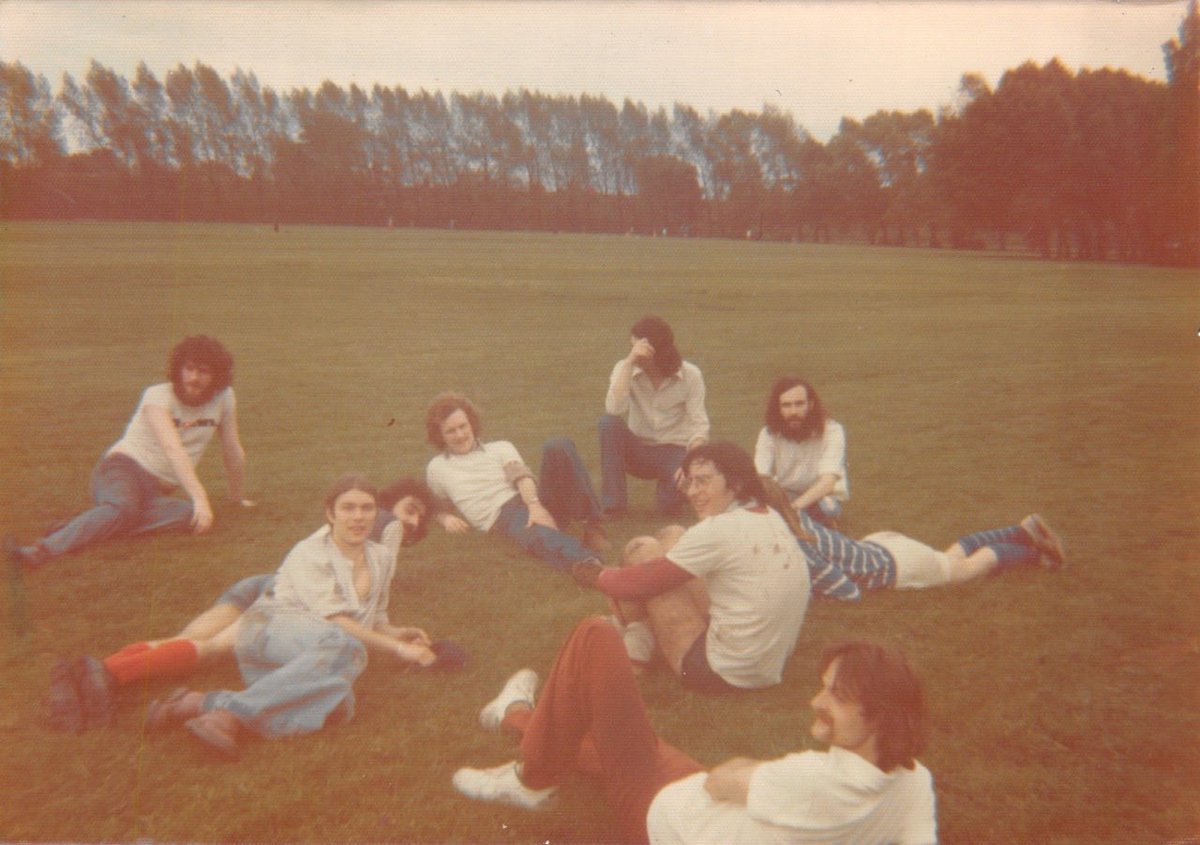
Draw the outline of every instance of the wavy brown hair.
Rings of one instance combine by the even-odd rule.
[[[922,686],[903,654],[895,649],[871,642],[855,641],[834,646],[826,650],[820,660],[818,672],[821,677],[836,660],[837,667],[832,690],[839,698],[856,703],[862,708],[864,717],[877,733],[878,768],[886,772],[898,767],[913,769],[916,756],[925,746],[927,735],[927,714]]]
[[[806,381],[796,376],[785,376],[776,380],[771,389],[765,412],[765,425],[772,434],[785,437],[799,442],[823,435],[827,413],[815,389]],[[809,410],[800,433],[796,435],[789,434],[780,409],[780,398],[782,394],[796,387],[804,387],[809,401]]]
[[[443,392],[435,397],[426,411],[425,420],[427,442],[439,450],[445,450],[445,443],[441,429],[447,418],[458,410],[462,410],[466,414],[476,440],[480,439],[482,432],[482,421],[479,409],[472,401],[463,394],[454,392]]]
[[[231,384],[233,369],[233,358],[224,345],[215,339],[205,335],[195,335],[186,337],[173,348],[168,359],[167,376],[172,383],[176,397],[182,397],[182,371],[185,365],[190,363],[208,370],[212,376],[209,389],[198,404],[202,405]]]
[[[654,364],[660,374],[667,376],[676,374],[682,366],[682,358],[676,346],[672,329],[666,321],[654,315],[647,315],[636,322],[630,330],[630,336],[647,340],[654,349]]]

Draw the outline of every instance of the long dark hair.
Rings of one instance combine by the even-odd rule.
[[[857,703],[862,709],[864,717],[877,732],[878,767],[886,773],[899,766],[912,770],[916,755],[924,748],[927,735],[927,715],[924,696],[920,682],[902,653],[895,649],[871,642],[855,641],[833,646],[825,651],[819,663],[819,675],[824,676],[830,665],[837,661],[837,670],[832,689],[839,698]]]
[[[796,376],[785,376],[776,380],[771,389],[765,413],[765,423],[768,430],[773,434],[800,441],[823,436],[827,414],[815,389],[806,381]],[[782,394],[796,387],[801,387],[805,389],[809,404],[809,410],[800,432],[794,435],[788,432],[780,409],[780,398]]]
[[[676,346],[672,330],[669,324],[661,318],[653,315],[647,315],[636,322],[630,330],[630,336],[647,340],[654,348],[654,365],[660,374],[666,376],[673,375],[678,372],[682,364],[682,358]]]
[[[733,491],[739,503],[757,502],[764,503],[766,496],[762,481],[749,454],[741,447],[729,441],[713,441],[696,446],[686,453],[682,466],[685,473],[689,473],[691,465],[697,461],[709,461],[724,476],[726,484]]]

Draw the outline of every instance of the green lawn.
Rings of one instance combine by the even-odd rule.
[[[855,247],[490,233],[134,224],[0,224],[0,529],[27,537],[85,504],[88,473],[101,451],[117,438],[143,387],[161,379],[168,348],[185,333],[213,333],[231,348],[255,512],[218,509],[218,527],[206,537],[164,536],[98,547],[5,586],[0,621],[0,840],[590,842],[606,836],[601,794],[582,782],[565,790],[556,810],[539,815],[464,801],[449,786],[457,766],[498,764],[515,754],[510,741],[477,730],[476,711],[517,667],[547,670],[558,645],[580,616],[603,609],[600,599],[490,537],[433,535],[403,557],[392,618],[465,643],[474,661],[460,676],[403,675],[376,659],[360,680],[357,720],[300,740],[249,743],[240,764],[213,763],[180,735],[144,736],[143,705],[170,685],[134,690],[112,728],[72,738],[39,726],[39,702],[56,655],[106,654],[132,640],[170,635],[241,575],[275,569],[290,546],[321,522],[320,495],[338,473],[361,469],[380,481],[424,469],[423,408],[439,390],[462,389],[485,409],[485,438],[511,439],[534,465],[545,437],[568,434],[597,471],[596,425],[611,364],[626,351],[628,326],[647,312],[672,322],[684,354],[705,372],[714,434],[752,447],[769,382],[788,371],[807,375],[848,432],[852,494],[844,526],[853,535],[891,527],[940,546],[971,530],[1010,524],[1036,508],[1068,539],[1071,564],[1062,574],[1031,570],[930,592],[873,594],[857,607],[815,602],[781,687],[733,699],[698,698],[659,674],[642,687],[661,734],[709,764],[736,754],[772,756],[806,745],[816,656],[832,640],[863,636],[902,644],[926,680],[935,728],[924,758],[936,781],[944,843],[1158,843],[1196,833],[1200,814],[1200,552],[1200,281],[1194,271],[1028,261],[1017,256]],[[657,527],[650,484],[638,483],[631,517],[611,527],[616,542]],[[193,678],[199,689],[239,683],[232,664]],[[225,490],[215,445],[200,468],[216,498]]]

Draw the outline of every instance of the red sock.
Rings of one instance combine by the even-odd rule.
[[[173,677],[186,674],[192,671],[199,662],[199,656],[195,645],[191,640],[181,639],[166,642],[156,648],[148,648],[127,653],[126,648],[103,660],[104,664],[122,686],[143,679]]]
[[[121,657],[138,653],[151,649],[149,642],[137,642],[127,645],[116,652],[105,660]]]

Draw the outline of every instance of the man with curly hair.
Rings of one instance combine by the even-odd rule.
[[[10,560],[35,569],[51,559],[115,537],[186,527],[198,535],[211,529],[215,518],[209,496],[194,470],[212,436],[219,435],[230,499],[247,508],[255,504],[244,497],[245,453],[239,437],[232,380],[233,358],[220,342],[206,335],[186,336],[172,351],[166,368],[169,381],[146,388],[121,438],[106,451],[93,471],[90,484],[94,507],[54,525],[47,534],[29,545],[18,545],[12,536],[4,538]],[[181,487],[187,500],[170,494]]]

